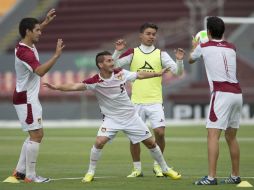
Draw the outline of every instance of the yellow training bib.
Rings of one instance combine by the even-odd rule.
[[[140,80],[140,79],[135,80],[132,86],[132,96],[131,98],[133,103],[138,104],[145,104],[162,103],[162,77],[156,77],[154,78],[144,79]],[[137,72],[141,71],[150,72],[160,72],[162,68],[161,57],[161,52],[159,49],[155,49],[153,52],[149,53],[144,53],[137,47],[138,48],[134,48],[134,52],[132,61],[130,67],[130,71]]]

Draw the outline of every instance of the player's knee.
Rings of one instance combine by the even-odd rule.
[[[165,135],[164,131],[159,131],[155,133],[156,140],[163,140]]]
[[[165,135],[165,128],[164,127],[161,127],[154,129],[154,133],[157,140],[157,137],[159,139],[163,139]]]
[[[106,143],[106,142],[100,139],[97,139],[95,145],[96,148],[98,149],[102,149]]]
[[[155,148],[156,147],[156,143],[153,138],[150,138],[143,141],[143,142],[145,146],[149,149]]]
[[[227,133],[225,133],[225,138],[228,144],[229,143],[230,143],[234,141],[235,139],[236,141],[236,137]]]
[[[30,133],[30,140],[36,142],[41,143],[42,139],[44,135],[43,131],[37,130],[39,131],[31,132]]]

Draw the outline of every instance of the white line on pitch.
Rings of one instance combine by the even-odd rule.
[[[70,178],[66,177],[68,178],[59,178],[49,179],[52,181],[67,180],[76,180],[84,178],[82,177],[74,177]],[[116,176],[102,176],[100,177],[95,177],[93,178],[98,179],[101,178],[99,179],[108,178],[116,178]]]
[[[70,178],[72,177],[68,178],[68,177],[66,178],[57,178],[51,179],[51,181],[55,181],[66,180],[79,180],[83,178],[84,177],[74,177]],[[100,177],[93,177],[96,179],[100,179],[113,178],[117,178],[117,176],[102,176]],[[200,178],[200,176],[183,176],[183,178],[187,179]],[[254,177],[248,176],[246,177],[240,177],[243,179],[254,179]],[[221,179],[229,177],[227,176],[225,177],[216,177],[220,179]]]

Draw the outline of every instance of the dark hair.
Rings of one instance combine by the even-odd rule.
[[[37,19],[33,18],[24,18],[20,21],[19,26],[19,32],[21,37],[24,38],[26,35],[26,31],[27,29],[31,31],[34,29],[36,24],[39,24],[39,21]]]
[[[107,55],[113,55],[111,53],[107,51],[102,51],[104,52],[99,52],[96,56],[96,60],[95,58],[96,62],[96,66],[100,69],[98,64],[103,62],[104,60],[104,56]]]
[[[141,25],[140,29],[140,33],[142,33],[148,28],[152,28],[156,30],[157,31],[158,30],[158,26],[152,23],[143,23],[145,24]]]
[[[225,29],[225,25],[222,19],[218,17],[214,16],[212,16],[207,18],[207,31],[208,29],[211,34],[211,37],[215,39],[221,39],[223,36]]]

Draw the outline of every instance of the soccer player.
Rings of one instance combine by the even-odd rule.
[[[139,116],[129,98],[125,88],[125,83],[137,79],[142,79],[155,77],[159,77],[167,71],[167,67],[159,72],[130,72],[126,70],[119,69],[114,69],[114,64],[111,53],[104,51],[105,52],[98,53],[96,57],[96,64],[100,72],[92,77],[83,81],[82,83],[55,85],[46,83],[43,85],[53,90],[68,91],[74,91],[93,90],[96,96],[103,115],[105,116],[102,124],[98,131],[96,141],[91,150],[90,157],[90,162],[88,171],[82,181],[85,182],[91,182],[94,178],[95,171],[97,162],[101,155],[104,145],[115,137],[118,131],[123,131],[128,137],[133,144],[143,142],[150,151],[153,158],[158,162],[162,169],[163,175],[174,178],[179,176],[179,174],[171,168],[167,166],[160,149],[154,141],[148,128]]]
[[[207,120],[206,126],[208,134],[207,138],[208,148],[208,169],[209,167],[208,175],[194,183],[197,185],[217,185],[216,172],[217,162],[219,154],[219,139],[222,131],[225,131],[225,138],[228,145],[231,158],[232,171],[230,176],[221,182],[228,184],[237,184],[241,182],[241,179],[239,175],[239,167],[240,151],[236,136],[239,126],[239,122],[241,114],[243,100],[242,99],[242,92],[236,76],[236,49],[234,45],[222,39],[225,28],[223,20],[217,17],[207,17],[207,30],[209,41],[206,43],[198,44],[194,39],[192,43],[193,48],[190,54],[189,63],[191,64],[195,62],[198,58],[203,57],[211,92],[210,111]]]
[[[140,28],[140,34],[139,34],[141,45],[138,47],[129,49],[121,55],[122,51],[125,47],[125,41],[121,39],[117,41],[115,47],[116,49],[113,55],[113,58],[119,67],[126,65],[130,65],[130,71],[139,72],[139,71],[156,72],[161,71],[162,68],[170,68],[170,71],[175,75],[180,76],[183,72],[184,67],[183,65],[184,51],[179,48],[175,51],[176,62],[172,60],[168,53],[157,48],[154,45],[158,28],[155,24],[149,23],[145,23]],[[162,77],[155,78],[142,80],[136,80],[132,86],[132,94],[131,99],[137,109],[140,116],[144,122],[149,121],[154,133],[156,142],[163,153],[165,148],[165,119],[163,107],[162,92]],[[133,161],[133,170],[131,174],[126,177],[141,177],[143,176],[140,158],[141,149],[139,143],[133,145],[130,141],[130,150]],[[156,161],[154,161],[153,171],[157,177],[164,177],[161,169]]]
[[[64,47],[62,39],[58,39],[54,55],[46,62],[40,65],[38,53],[34,44],[38,42],[42,33],[42,29],[52,21],[56,17],[55,9],[51,9],[48,13],[44,21],[40,24],[38,20],[34,18],[23,18],[19,24],[19,32],[22,39],[17,45],[15,49],[15,60],[16,82],[16,87],[13,96],[13,103],[23,130],[23,131],[28,132],[29,137],[24,141],[16,168],[13,173],[13,177],[17,179],[21,179],[28,183],[33,182],[40,183],[49,181],[49,178],[45,178],[37,175],[35,170],[40,144],[43,138],[42,117],[42,108],[38,97],[40,86],[40,77],[41,77],[50,70],[50,68],[54,65],[61,54]]]

